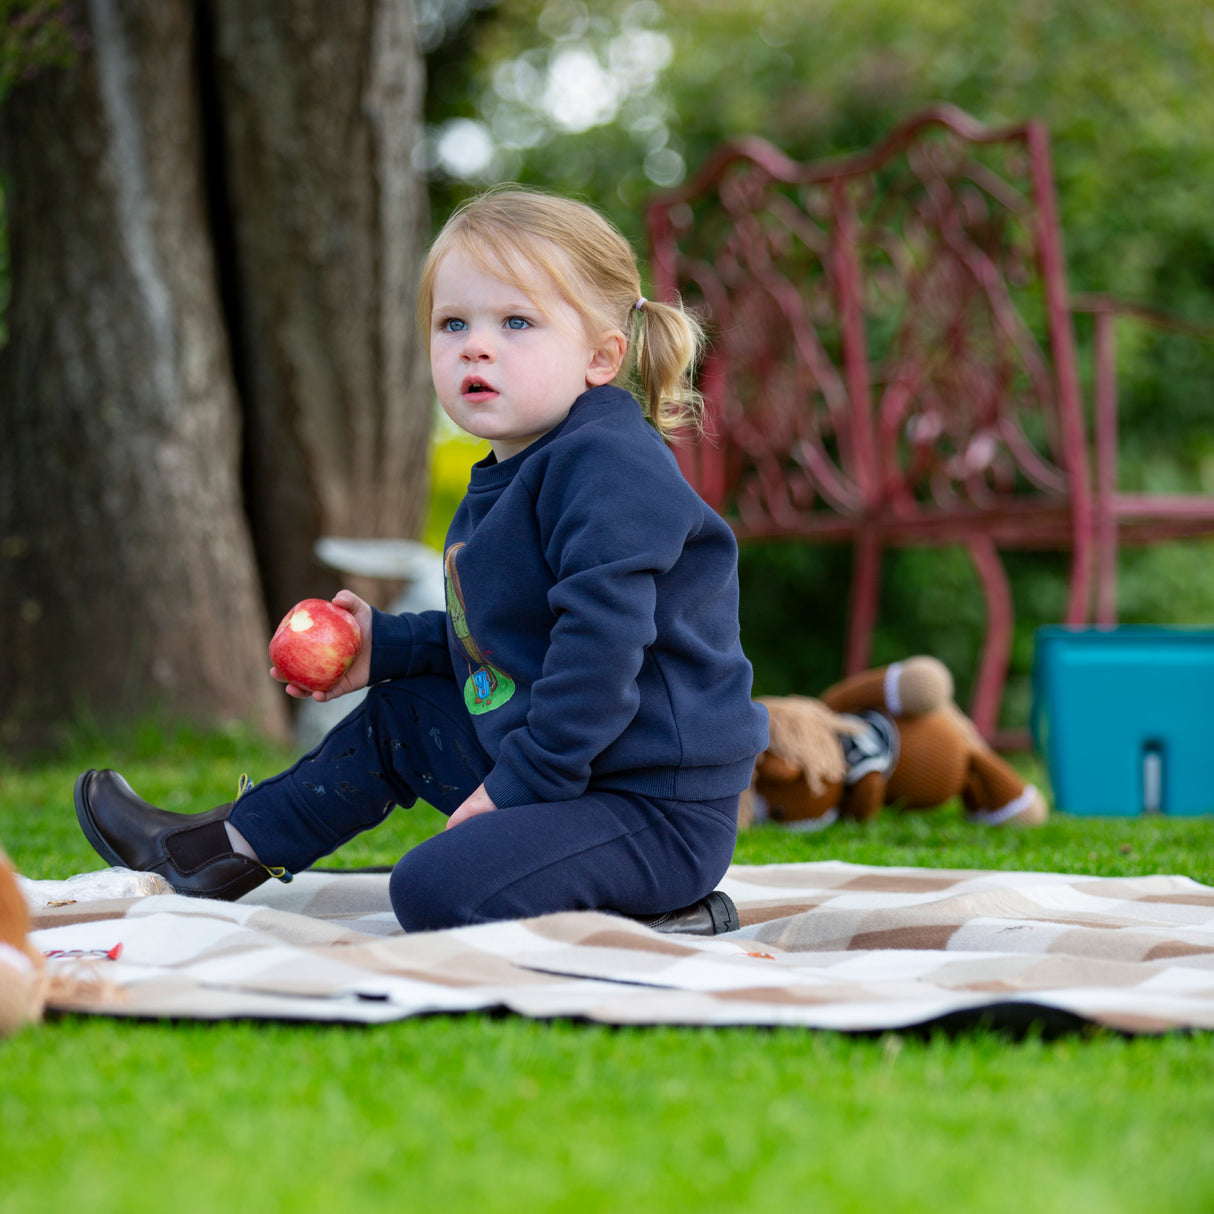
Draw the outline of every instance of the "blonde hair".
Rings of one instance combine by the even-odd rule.
[[[541,290],[547,282],[580,317],[592,341],[618,331],[624,335],[627,347],[619,378],[628,379],[634,367],[644,412],[667,440],[688,427],[699,430],[702,402],[689,377],[704,340],[700,326],[680,305],[643,300],[636,254],[622,233],[595,209],[582,202],[518,186],[497,187],[463,202],[450,216],[430,248],[420,276],[417,305],[418,330],[429,349],[435,275],[441,259],[450,251],[464,252],[492,274],[504,274],[530,292]]]

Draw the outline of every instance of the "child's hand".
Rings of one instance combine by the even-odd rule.
[[[482,784],[451,814],[446,823],[445,829],[450,829],[474,816],[495,810],[497,807],[487,794]]]
[[[311,698],[319,702],[325,702],[367,686],[369,679],[372,623],[373,619],[371,607],[351,591],[342,588],[332,599],[333,603],[354,615],[362,636],[361,646],[348,669],[338,682],[328,691],[309,691],[289,681],[273,666],[270,671],[272,677],[285,684],[286,693],[294,698]]]

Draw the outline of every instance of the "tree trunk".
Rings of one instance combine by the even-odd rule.
[[[318,535],[413,537],[424,521],[431,391],[413,327],[413,299],[427,216],[423,184],[410,159],[421,119],[423,73],[407,0],[353,0],[339,6],[320,0],[211,0],[217,88],[215,101],[223,131],[227,215],[232,215],[233,272],[228,280],[239,381],[246,400],[247,445],[246,492],[267,602],[275,619],[301,597],[332,592],[338,581],[316,565],[312,547]]]
[[[412,536],[424,511],[430,395],[412,332],[411,300],[425,229],[425,198],[410,157],[420,119],[422,74],[407,0],[356,0],[344,5],[265,0],[89,0],[86,49],[71,69],[48,69],[16,88],[0,110],[0,161],[6,171],[11,267],[9,342],[0,363],[0,744],[26,748],[55,740],[59,726],[83,712],[105,722],[155,709],[208,722],[239,717],[277,734],[286,730],[285,698],[266,676],[267,601],[276,616],[297,598],[329,589],[310,553],[318,534]]]
[[[190,0],[157,0],[156,4],[95,0],[88,7],[89,48],[70,70],[46,70],[14,91],[0,113],[11,251],[10,340],[0,358],[0,740],[17,748],[54,742],[59,727],[83,711],[105,723],[158,708],[176,716],[248,720],[273,733],[286,731],[283,696],[267,675],[267,623],[240,491],[240,424],[205,217]]]

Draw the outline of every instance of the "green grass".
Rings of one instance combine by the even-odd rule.
[[[686,1212],[1063,1212],[1204,1214],[1214,1207],[1214,1041],[1209,1034],[1128,1040],[1107,1033],[1016,1040],[980,1030],[957,1035],[856,1037],[796,1030],[621,1029],[473,1015],[429,1018],[369,1029],[262,1024],[132,1023],[80,1017],[57,1018],[0,1043],[0,1214],[255,1210]],[[737,859],[755,863],[833,858],[865,863],[1081,871],[1104,875],[1175,871],[1214,884],[1214,820],[1055,819],[1038,832],[981,831],[947,810],[803,837],[768,828],[743,835]],[[27,876],[60,877],[99,865],[77,830],[71,806],[71,783],[82,766],[118,765],[142,793],[174,809],[200,809],[231,797],[240,774],[267,776],[287,760],[241,733],[171,735],[150,726],[115,745],[82,739],[67,757],[24,769],[0,764],[0,840]],[[388,863],[440,824],[433,810],[402,812],[339,853],[338,864]]]

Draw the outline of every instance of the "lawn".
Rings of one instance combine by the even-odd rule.
[[[889,1212],[1207,1212],[1214,1208],[1214,1042],[1208,1034],[1128,1039],[1105,1033],[1014,1040],[997,1034],[848,1036],[797,1030],[618,1029],[477,1015],[427,1018],[370,1029],[268,1024],[132,1023],[80,1017],[57,1018],[0,1043],[0,1213],[257,1210],[687,1212],[740,1211]],[[982,831],[947,810],[804,837],[765,827],[742,836],[737,859],[750,863],[834,858],[866,863],[1078,871],[1102,875],[1178,872],[1214,885],[1214,820],[1054,819],[1038,832]],[[30,877],[59,877],[101,866],[78,833],[71,807],[71,783],[82,766],[118,765],[142,793],[173,809],[201,809],[232,797],[240,774],[269,775],[287,759],[239,732],[172,735],[150,725],[114,746],[81,739],[69,756],[32,768],[0,764],[0,841]],[[387,863],[440,824],[432,810],[407,811],[342,850],[334,864]]]

